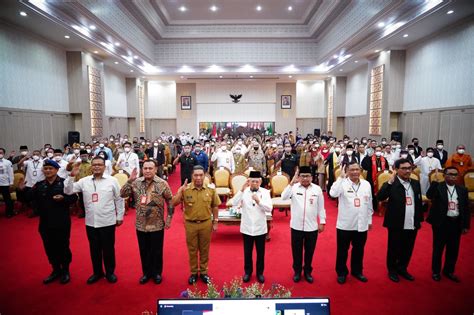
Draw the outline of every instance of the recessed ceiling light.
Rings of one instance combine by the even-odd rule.
[[[27,15],[27,13],[23,11],[20,11],[19,14],[24,17],[28,16]]]
[[[182,7],[179,7],[179,9],[182,13],[183,12],[187,11],[187,8],[184,6],[180,6]]]
[[[69,35],[65,35],[64,38],[69,39],[71,37]]]
[[[140,58],[136,55],[132,58],[136,59]]]
[[[114,64],[119,64],[119,62],[115,61]]]
[[[287,77],[291,78],[294,76],[290,75]]]
[[[356,63],[358,63],[358,60],[353,61]]]
[[[404,34],[403,36],[404,38],[408,37],[408,34]]]
[[[338,70],[341,72],[344,70],[342,69]]]
[[[135,70],[130,70],[131,73],[135,72],[133,71]]]
[[[248,77],[252,78],[255,76],[251,75]]]
[[[338,58],[338,56],[339,55],[335,54],[334,53],[333,58]]]
[[[219,78],[223,78],[222,74],[221,76],[220,74]]]
[[[98,54],[98,51],[96,50],[92,52],[94,52],[94,54]]]
[[[262,9],[262,8],[259,4],[256,8],[257,11],[261,11]]]
[[[448,15],[454,13],[454,11],[453,10],[449,10],[447,13]]]
[[[92,30],[96,30],[96,26],[95,25],[91,25],[88,27]]]
[[[292,5],[291,7],[290,5],[288,8],[288,11],[292,11],[293,9]]]
[[[384,22],[380,22],[376,25],[381,28],[385,26],[385,23]]]
[[[380,50],[376,49],[378,50],[375,50],[376,53],[380,52]]]
[[[119,42],[115,42],[115,46],[118,46],[116,47],[120,46],[120,43]]]
[[[214,12],[216,12],[218,9],[218,7],[214,5],[210,7],[210,10]]]

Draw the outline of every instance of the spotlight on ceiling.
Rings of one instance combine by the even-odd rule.
[[[23,11],[20,11],[19,14],[24,17],[28,16],[27,15],[27,13]]]
[[[212,12],[216,12],[218,9],[218,7],[214,5],[210,7],[210,9]]]
[[[262,8],[259,4],[256,8],[257,11],[261,11],[262,9]]]
[[[179,7],[179,9],[182,13],[183,12],[187,11],[187,8],[184,6],[180,6],[182,7]]]

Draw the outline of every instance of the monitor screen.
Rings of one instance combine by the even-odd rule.
[[[195,300],[191,299],[187,300],[176,300],[168,299],[158,300],[158,315],[252,315],[330,315],[329,298],[290,298],[288,299],[215,299]]]

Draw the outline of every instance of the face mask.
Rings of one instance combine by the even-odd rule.
[[[4,155],[2,154],[0,154],[0,159],[3,159]]]
[[[153,147],[158,147],[159,144],[157,143],[152,144],[155,146]]]
[[[465,152],[465,150],[463,149],[459,149],[457,150],[458,154],[464,154]]]
[[[272,144],[272,147],[275,148],[278,146],[276,144]]]
[[[102,144],[99,144],[99,147],[102,148],[104,147],[104,144],[100,143]]]
[[[185,154],[190,153],[190,149],[184,149],[184,152],[187,153]]]
[[[316,144],[315,147],[318,148],[321,146],[318,144]]]
[[[80,146],[80,149],[84,149],[86,147],[84,146]]]
[[[325,146],[326,144],[326,142],[321,142],[321,145]]]
[[[21,154],[22,156],[26,156],[28,153],[28,151],[22,151]]]
[[[408,152],[410,153],[408,154],[412,154],[410,155],[414,154],[415,151],[412,149],[411,148]]]
[[[47,157],[50,158],[52,158],[54,155],[54,153],[47,153]]]
[[[141,142],[141,145],[144,146],[146,145],[146,142]]]
[[[381,144],[384,145],[386,144],[386,141],[382,141]]]
[[[428,151],[427,156],[431,158],[432,156],[433,158],[434,153],[433,152],[429,152]]]
[[[74,151],[73,151],[75,155],[76,153],[76,155],[80,153],[80,150],[78,149],[74,149]]]
[[[353,151],[351,150],[347,151],[346,150],[346,154],[349,156],[351,156],[353,153]]]
[[[348,142],[349,141],[344,141],[344,145],[345,143],[347,146]]]
[[[40,158],[38,155],[34,155],[33,158],[34,161],[38,161]]]
[[[228,146],[225,145],[221,146],[221,150],[224,151],[228,150],[227,149],[227,147]]]
[[[88,161],[88,158],[86,157],[81,157],[81,161],[84,163]]]
[[[119,142],[115,142],[115,145],[118,146],[121,144]]]
[[[442,150],[444,146],[442,145],[437,145],[437,148],[440,150]]]
[[[284,147],[284,151],[287,153],[290,153],[291,152],[291,148],[290,147],[286,147],[285,149]]]
[[[242,145],[242,141],[238,141],[238,144],[241,145]]]
[[[130,147],[126,147],[125,149],[124,147],[124,151],[128,153],[129,151],[130,153],[131,148]]]
[[[332,143],[330,144],[334,143],[334,140],[330,140],[329,143]]]
[[[375,151],[375,155],[378,157],[379,157],[383,154],[382,153],[381,151],[377,151],[376,153]]]
[[[338,147],[333,150],[338,153],[341,151],[341,150],[342,149]]]
[[[201,147],[196,147],[195,150],[196,152],[200,152],[201,151]]]
[[[402,146],[398,144],[394,147],[397,149],[400,149],[401,147]]]
[[[205,144],[205,146],[207,149],[210,145],[209,144]]]
[[[360,142],[358,140],[354,140],[354,144],[355,142],[356,144]]]
[[[60,162],[62,159],[62,157],[60,156],[55,156],[54,159],[56,162]]]
[[[114,138],[110,138],[110,140],[109,138],[110,142],[114,142]]]
[[[363,145],[364,144],[367,144],[367,140],[362,140]]]
[[[409,156],[407,154],[401,154],[401,158],[405,159]]]

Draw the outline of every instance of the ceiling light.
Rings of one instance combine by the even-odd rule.
[[[136,59],[140,58],[136,55],[132,58]]]
[[[256,8],[257,11],[261,11],[262,9],[262,8],[259,4]]]
[[[213,65],[209,66],[206,70],[205,68],[204,72],[217,73],[222,72],[226,72],[224,71],[226,70],[221,67],[217,65]]]
[[[295,72],[299,72],[300,70],[293,65],[291,65],[284,67],[282,70],[285,72],[291,72],[289,73]]]
[[[338,70],[341,72],[344,70],[342,69]]]
[[[385,26],[385,23],[384,22],[380,22],[376,25],[381,28]]]
[[[294,76],[290,75],[289,74],[288,78],[292,78]]]
[[[65,35],[64,38],[69,39],[71,37],[69,35]]]
[[[210,7],[210,10],[214,12],[216,12],[218,9],[218,7],[214,5]]]
[[[92,52],[94,52],[94,54],[98,54],[98,51],[96,50]]]
[[[291,7],[290,5],[288,8],[288,11],[292,11],[293,9],[292,5]]]
[[[179,73],[190,73],[195,72],[195,70],[188,66],[184,65],[179,69],[176,71]]]
[[[252,78],[255,76],[251,75],[248,77]]]
[[[118,46],[116,47],[120,46],[120,43],[119,42],[115,42],[115,46]]]
[[[92,30],[96,30],[96,26],[95,25],[91,25],[88,27]]]
[[[404,38],[408,37],[408,34],[404,34],[403,36]]]
[[[358,63],[358,60],[353,61],[356,63]]]
[[[131,73],[135,72],[133,71],[135,70],[130,70]]]
[[[454,13],[454,11],[453,10],[449,10],[447,13],[448,15]]]
[[[334,53],[333,58],[338,58],[339,57],[336,53],[335,55]]]
[[[179,7],[179,9],[182,13],[183,12],[187,11],[187,8],[184,6],[180,6],[182,7]]]
[[[377,53],[381,51],[377,49],[376,51],[375,49],[375,53]]]
[[[24,17],[28,16],[27,15],[27,13],[23,11],[22,12],[21,10],[19,14]]]
[[[219,78],[223,78],[222,74],[221,76],[220,74]]]
[[[251,73],[255,72],[259,72],[259,70],[251,65],[247,64],[248,65],[245,65],[237,69],[236,72]]]
[[[119,62],[115,61],[114,64],[119,64]]]

